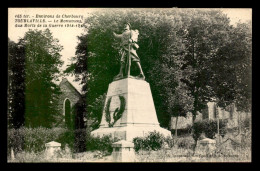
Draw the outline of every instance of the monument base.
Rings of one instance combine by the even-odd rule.
[[[92,136],[99,136],[110,135],[114,138],[117,138],[121,140],[132,141],[136,137],[142,137],[146,136],[149,132],[153,132],[155,131],[161,133],[166,137],[171,136],[171,132],[167,130],[160,127],[157,117],[151,92],[149,83],[145,81],[132,78],[126,78],[121,80],[113,81],[109,86],[108,91],[101,121],[100,128],[91,132]],[[122,111],[121,115],[118,111]]]
[[[119,140],[124,140],[132,142],[132,140],[136,137],[144,137],[150,133],[148,132],[153,132],[155,131],[160,133],[164,135],[165,137],[170,136],[171,136],[171,132],[169,130],[162,128],[158,126],[133,126],[127,125],[129,126],[120,127],[104,128],[100,128],[91,132],[92,135],[96,137],[98,137],[96,136],[102,137],[106,135],[110,135],[113,139],[115,138]]]
[[[112,144],[113,149],[112,156],[114,162],[134,162],[135,160],[135,154],[134,147],[134,143],[123,140],[117,142]]]

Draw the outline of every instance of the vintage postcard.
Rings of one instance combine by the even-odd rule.
[[[251,162],[252,144],[251,136],[252,128],[251,118],[252,88],[252,9],[247,8],[108,8],[8,8],[8,15],[8,142],[7,154],[9,163],[33,162],[37,163],[62,162],[74,162],[78,163],[93,162],[215,162]]]

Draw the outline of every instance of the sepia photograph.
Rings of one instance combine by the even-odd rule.
[[[252,8],[172,8],[8,8],[8,62],[7,117],[7,163],[159,163],[252,163]]]

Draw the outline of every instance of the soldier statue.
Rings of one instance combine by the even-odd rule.
[[[121,61],[120,59],[121,64],[120,66],[120,70],[119,74],[114,77],[114,80],[116,80],[127,77],[130,77],[130,71],[131,61],[133,61],[137,66],[140,72],[138,76],[135,78],[140,79],[145,79],[145,77],[140,64],[140,60],[136,52],[136,51],[139,47],[137,43],[138,39],[139,31],[137,30],[131,30],[130,27],[131,27],[129,23],[126,23],[124,26],[124,32],[121,34],[117,34],[113,33],[115,37],[116,38],[120,39],[120,50],[119,52],[121,56]]]

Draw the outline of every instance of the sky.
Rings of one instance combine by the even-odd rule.
[[[244,9],[238,8],[230,8],[232,9],[224,8],[226,9],[222,9],[223,13],[227,14],[227,15],[230,19],[230,24],[234,25],[236,23],[240,20],[242,22],[252,21],[252,9],[248,8],[242,8]]]
[[[20,19],[15,16],[20,14],[25,15],[29,15],[31,19],[36,19],[36,14],[41,15],[53,15],[56,17],[57,13],[62,17],[63,14],[67,15],[82,16],[84,18],[88,17],[90,13],[99,9],[91,8],[8,8],[8,37],[13,41],[17,42],[19,38],[23,37],[25,33],[29,28],[25,27],[15,27],[15,19]],[[53,33],[53,37],[59,39],[60,43],[63,47],[63,49],[61,52],[62,57],[61,58],[64,62],[64,63],[61,69],[65,69],[68,64],[70,64],[70,58],[75,56],[75,49],[78,43],[77,37],[84,33],[84,28],[72,27],[68,28],[62,27],[64,28],[56,27],[49,27],[50,31]],[[226,8],[220,8],[230,19],[230,23],[233,25],[239,21],[244,22],[250,21],[252,18],[252,9],[242,8],[244,9],[234,8],[230,9]],[[70,77],[66,77],[75,87],[81,93],[81,87],[78,83],[73,81],[75,77],[68,76]],[[46,29],[41,27],[36,29],[40,30]],[[70,19],[65,16],[64,19]],[[79,20],[76,17],[75,20]],[[35,27],[30,28],[35,29]],[[54,19],[49,19],[52,20]]]

